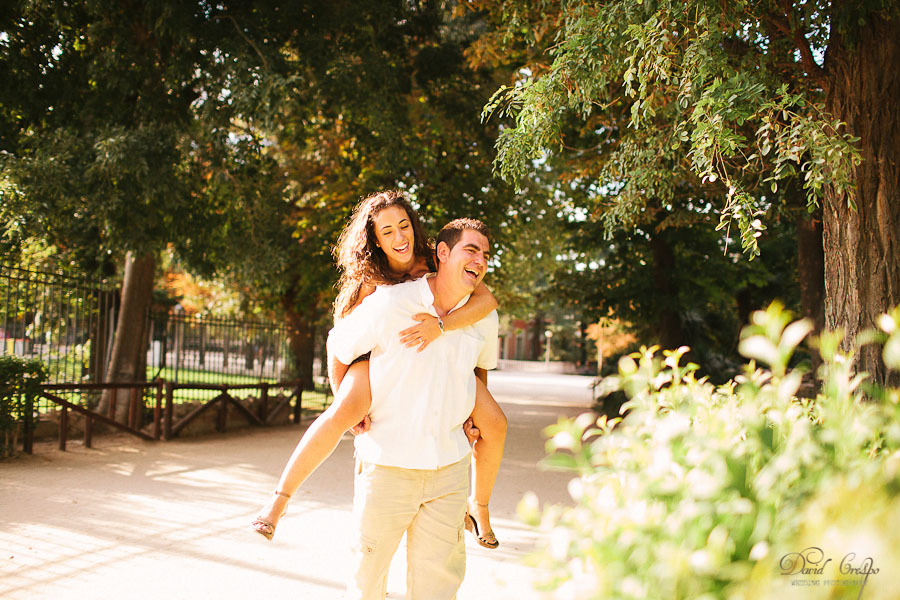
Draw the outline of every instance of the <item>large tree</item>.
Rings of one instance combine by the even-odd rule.
[[[499,137],[498,171],[510,180],[524,180],[543,151],[563,152],[563,126],[571,117],[623,112],[629,116],[612,164],[630,163],[631,170],[599,182],[617,187],[615,214],[640,214],[652,199],[644,184],[671,180],[663,165],[681,162],[706,184],[721,186],[723,224],[733,222],[746,252],[754,256],[766,223],[765,212],[776,203],[796,207],[796,190],[802,185],[810,212],[824,208],[825,327],[843,329],[849,341],[900,300],[900,250],[893,235],[900,229],[900,105],[884,100],[900,93],[900,78],[895,69],[885,69],[900,53],[900,8],[891,0],[846,3],[821,0],[791,3],[768,0],[729,2],[710,0],[633,2],[624,0],[594,3],[508,2],[494,12],[514,31],[538,22],[542,35],[554,38],[548,62],[514,87],[501,90],[493,105],[507,107],[517,121]],[[863,349],[856,365],[881,383],[889,377],[876,350]],[[641,151],[647,137],[665,140],[651,152]],[[815,220],[800,228],[805,240],[816,233]],[[548,22],[541,14],[552,14],[556,20]]]
[[[269,99],[268,120],[234,120],[230,125],[233,139],[226,144],[210,140],[194,156],[194,169],[204,174],[208,193],[223,208],[207,226],[220,232],[185,255],[192,267],[223,276],[284,316],[289,327],[298,375],[307,380],[312,374],[313,351],[317,328],[330,322],[330,303],[336,278],[330,250],[358,199],[382,188],[402,187],[408,190],[432,232],[450,218],[469,214],[497,224],[517,199],[510,187],[491,178],[496,125],[480,126],[480,110],[495,88],[509,76],[501,65],[472,67],[465,57],[466,50],[482,34],[485,24],[481,15],[442,2],[384,3],[337,2],[311,8],[308,17],[316,24],[315,33],[299,30],[285,36],[282,47],[283,73],[269,73],[264,81],[276,93]],[[499,228],[499,244],[508,244],[509,233]]]
[[[265,108],[262,78],[277,54],[264,33],[284,18],[289,22],[300,16],[267,4],[184,2],[128,2],[96,0],[71,4],[36,0],[17,3],[0,17],[0,75],[5,83],[0,94],[0,147],[3,151],[3,211],[8,234],[13,223],[16,234],[44,239],[85,270],[111,271],[122,264],[123,290],[116,337],[106,380],[142,380],[146,312],[149,306],[157,253],[170,242],[180,248],[199,243],[218,207],[207,199],[204,180],[188,167],[191,156],[201,151],[199,135],[229,137],[229,123],[248,107]],[[249,95],[258,102],[235,100]]]

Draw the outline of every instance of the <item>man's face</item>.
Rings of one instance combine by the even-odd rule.
[[[486,273],[489,256],[489,242],[485,236],[473,230],[464,230],[458,241],[451,250],[445,243],[441,243],[438,248],[438,257],[441,261],[440,270],[448,272],[442,274],[450,284],[457,284],[468,293],[472,292],[483,279]]]

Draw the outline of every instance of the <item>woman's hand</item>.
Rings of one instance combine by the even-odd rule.
[[[433,341],[441,335],[441,330],[438,324],[438,318],[426,313],[418,313],[412,317],[419,323],[400,332],[401,339],[401,343],[408,347],[419,346],[416,352],[421,352]]]

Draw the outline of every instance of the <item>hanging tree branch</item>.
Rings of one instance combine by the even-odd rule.
[[[223,18],[230,20],[239,34],[253,49],[260,58],[264,69],[268,72],[268,64],[265,57],[258,47],[246,34],[241,28],[235,18],[230,15],[220,15],[215,17],[216,19]]]
[[[766,24],[771,36],[789,42],[799,51],[802,65],[808,76],[817,83],[821,83],[824,79],[824,70],[816,62],[808,40],[799,25],[795,25],[795,21],[792,15],[792,3],[788,0],[782,0],[783,12],[763,15],[762,19]]]

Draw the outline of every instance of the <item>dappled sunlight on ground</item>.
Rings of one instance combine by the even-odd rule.
[[[94,450],[73,442],[64,454],[51,443],[36,444],[35,454],[0,462],[0,596],[5,599],[160,598],[172,599],[277,597],[340,598],[344,587],[352,498],[352,443],[348,435],[334,454],[296,494],[271,543],[253,532],[248,524],[275,485],[281,469],[303,429],[289,426],[156,443],[115,436],[96,439]],[[537,375],[493,373],[490,385],[511,421],[506,453],[492,504],[492,525],[502,544],[498,550],[481,549],[467,533],[468,568],[459,599],[539,597],[529,586],[536,573],[521,561],[539,544],[536,532],[516,519],[516,507],[524,492],[536,491],[545,503],[570,502],[565,485],[572,475],[538,469],[536,463],[545,455],[541,429],[561,415],[576,415],[589,408],[589,378],[543,379]],[[405,587],[405,546],[397,552],[389,580],[389,598],[402,598]]]

